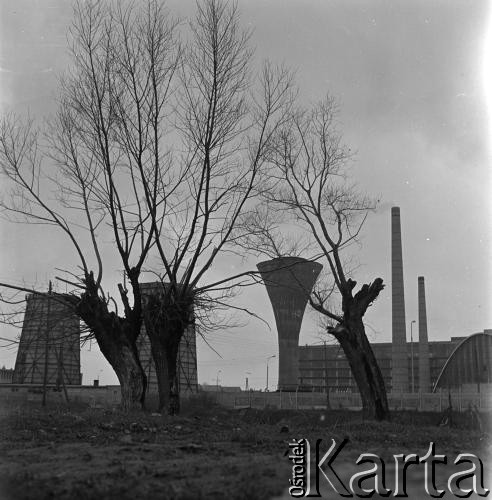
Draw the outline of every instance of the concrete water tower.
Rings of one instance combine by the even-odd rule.
[[[299,376],[298,343],[303,316],[309,295],[322,268],[321,264],[298,257],[281,257],[268,261],[260,262],[257,266],[267,290],[273,309],[277,328],[279,345],[279,365],[278,390],[296,390]]]

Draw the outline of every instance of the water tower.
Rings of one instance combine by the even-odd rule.
[[[297,390],[299,373],[298,356],[298,340],[304,312],[312,288],[322,268],[321,264],[298,257],[280,257],[269,261],[261,262],[257,266],[267,290],[273,309],[277,328],[279,344],[279,365],[278,390]]]

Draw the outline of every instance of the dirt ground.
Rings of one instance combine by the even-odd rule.
[[[184,406],[181,416],[169,417],[148,413],[123,414],[116,411],[81,408],[29,407],[4,409],[1,421],[0,500],[9,500],[156,499],[267,499],[285,496],[293,468],[286,455],[291,439],[308,438],[311,443],[322,437],[325,449],[333,438],[339,443],[347,436],[349,440],[339,464],[354,462],[360,453],[367,452],[389,455],[397,453],[425,452],[432,440],[436,445],[437,453],[447,453],[453,461],[458,453],[467,452],[483,457],[489,456],[491,444],[488,429],[472,430],[466,419],[456,418],[451,428],[438,426],[440,416],[436,414],[412,413],[393,414],[392,422],[378,423],[363,421],[359,413],[344,411],[225,410],[203,399]]]

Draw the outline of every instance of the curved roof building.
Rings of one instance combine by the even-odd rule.
[[[461,341],[455,348],[444,365],[433,387],[433,392],[439,389],[446,389],[457,388],[464,385],[476,384],[479,391],[480,384],[489,384],[492,380],[492,330],[484,330],[484,332],[473,334]]]

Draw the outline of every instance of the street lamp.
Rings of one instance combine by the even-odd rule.
[[[247,371],[246,373],[245,371],[245,377],[246,375],[245,382],[245,389],[247,392],[249,388],[248,381],[248,375],[251,375],[251,372]]]
[[[266,392],[270,391],[269,390],[269,360],[276,357],[276,355],[273,355],[267,358],[267,363],[266,380]]]
[[[218,370],[216,377],[216,392],[218,392],[219,382],[219,372],[220,374],[222,370]]]
[[[413,320],[411,322],[411,392],[414,393],[414,357],[413,338],[413,324],[417,321]]]

